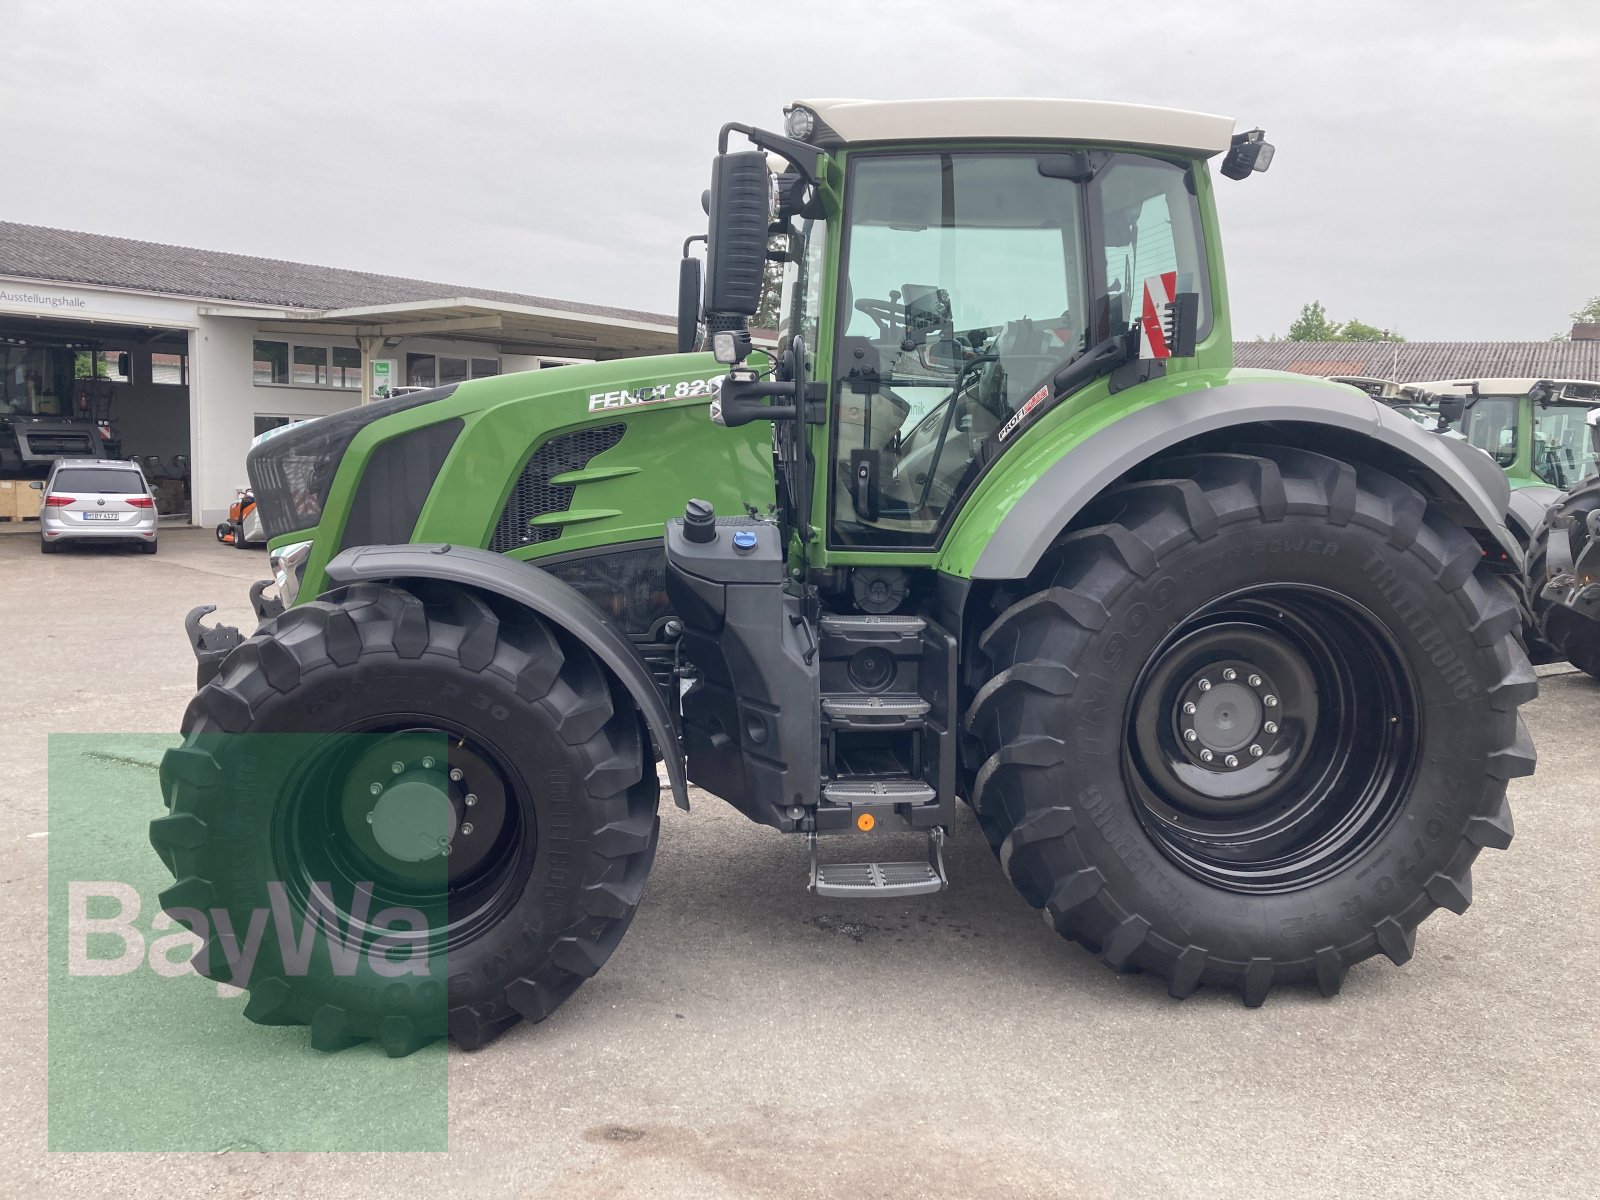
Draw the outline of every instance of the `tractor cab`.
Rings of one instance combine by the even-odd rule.
[[[812,836],[814,890],[827,895],[942,888],[937,842],[955,815],[959,602],[941,603],[936,561],[961,534],[961,520],[1003,456],[1024,451],[1039,423],[1152,381],[1230,365],[1225,302],[1212,291],[1219,272],[1204,159],[1225,153],[1224,173],[1245,177],[1271,160],[1259,132],[1234,136],[1231,120],[1122,105],[1026,100],[1002,101],[794,104],[782,135],[733,124],[725,128],[709,194],[705,289],[684,288],[680,330],[706,329],[715,357],[729,368],[710,416],[725,427],[771,420],[778,497],[773,516],[721,515],[697,505],[667,528],[668,590],[685,623],[684,651],[694,678],[682,701],[688,776],[764,823]],[[928,863],[815,865],[816,834],[894,826],[930,833]],[[756,364],[745,322],[759,310],[765,262],[783,264],[779,347],[770,371]],[[729,149],[738,134],[755,149]]]

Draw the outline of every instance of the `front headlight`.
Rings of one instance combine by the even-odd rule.
[[[362,428],[374,421],[450,396],[454,384],[359,406],[321,418],[286,427],[282,432],[259,442],[247,453],[246,467],[266,534],[270,538],[318,525],[334,477],[348,447]]]
[[[270,550],[269,563],[278,591],[278,597],[285,610],[294,604],[302,581],[306,564],[313,546],[313,541],[307,540]]]

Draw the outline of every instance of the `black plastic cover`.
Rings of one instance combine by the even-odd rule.
[[[448,454],[463,427],[462,419],[456,418],[410,431],[381,444],[371,455],[355,495],[341,538],[340,549],[361,545],[404,543],[410,540],[421,511]]]

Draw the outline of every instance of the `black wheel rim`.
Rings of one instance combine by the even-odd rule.
[[[1342,870],[1388,829],[1411,787],[1421,745],[1415,680],[1387,629],[1370,612],[1347,597],[1305,586],[1279,585],[1249,589],[1212,602],[1179,623],[1150,657],[1132,691],[1126,718],[1124,770],[1138,817],[1159,849],[1190,874],[1215,887],[1249,894],[1305,888]]]
[[[500,921],[523,894],[537,852],[537,827],[525,779],[498,750],[463,728],[434,717],[396,715],[358,724],[324,737],[299,760],[276,818],[275,860],[286,894],[300,912],[314,911],[313,892],[329,886],[339,923],[366,941],[378,935],[408,947],[417,940],[402,927],[375,925],[371,920],[388,908],[412,909],[421,914],[421,928],[410,931],[425,939],[429,955],[444,954],[473,940]],[[361,914],[356,896],[371,891]]]

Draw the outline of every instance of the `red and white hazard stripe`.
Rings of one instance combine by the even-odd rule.
[[[1140,321],[1142,358],[1166,358],[1171,356],[1171,349],[1167,341],[1165,326],[1165,315],[1176,294],[1177,273],[1172,271],[1148,278],[1143,285],[1143,300]]]

